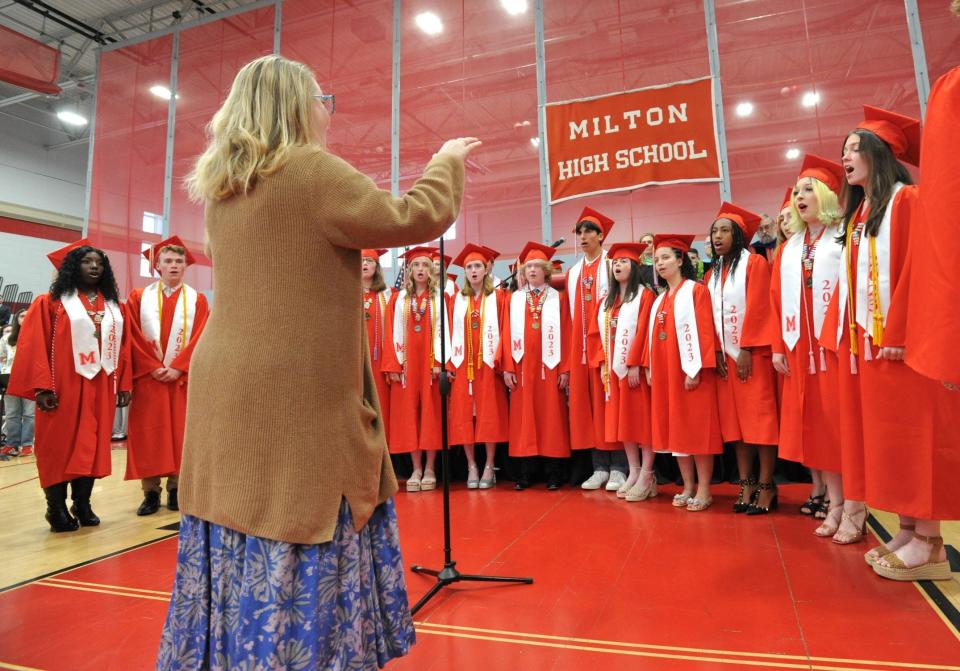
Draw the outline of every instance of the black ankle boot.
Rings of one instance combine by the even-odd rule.
[[[179,511],[178,500],[178,489],[175,488],[168,490],[168,497],[167,508],[172,511]]]
[[[146,516],[154,514],[159,510],[160,504],[160,492],[152,491],[146,491],[144,494],[144,498],[137,511],[137,516]]]
[[[73,504],[70,510],[77,519],[80,525],[86,527],[100,525],[100,518],[93,512],[90,501],[91,496],[94,483],[94,478],[90,477],[76,478],[72,482],[72,492]]]
[[[47,509],[45,517],[53,532],[63,532],[74,531],[79,528],[79,523],[69,513],[66,506],[67,490],[67,482],[62,482],[44,489],[47,505]]]

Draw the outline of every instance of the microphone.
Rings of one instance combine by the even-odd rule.
[[[551,244],[551,247],[556,248],[557,248],[562,245],[565,241],[565,237],[561,237]]]
[[[500,283],[503,286],[513,285],[511,290],[516,290],[516,277],[518,270],[517,268]],[[559,248],[565,241],[565,237],[561,237],[551,243],[550,247],[555,248]]]

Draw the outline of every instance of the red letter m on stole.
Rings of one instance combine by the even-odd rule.
[[[513,349],[514,351],[518,351],[521,349],[522,345],[522,339],[514,339],[513,342]]]
[[[96,359],[96,352],[92,351],[88,353],[79,353],[80,365],[94,364]]]
[[[786,317],[786,329],[788,332],[797,331],[796,319],[796,315]]]

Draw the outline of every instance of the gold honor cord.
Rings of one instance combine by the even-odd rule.
[[[872,299],[872,340],[878,347],[882,347],[884,328],[880,291],[879,271],[876,247],[876,236],[871,236],[869,240],[870,282]]]

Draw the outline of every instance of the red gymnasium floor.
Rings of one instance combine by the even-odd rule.
[[[453,491],[454,556],[462,571],[534,576],[534,586],[461,585],[446,589],[418,614],[418,643],[410,655],[387,666],[398,671],[522,669],[526,671],[617,668],[675,671],[753,669],[868,670],[960,670],[960,641],[954,608],[947,602],[940,611],[918,585],[891,583],[873,575],[862,559],[866,543],[842,548],[812,536],[812,520],[790,512],[749,519],[729,512],[731,489],[724,487],[714,509],[697,515],[672,508],[668,495],[646,503],[626,504],[605,493],[567,489],[551,494],[538,487],[519,494],[503,483],[494,492]],[[175,566],[176,541],[173,537],[0,593],[0,669],[129,671],[152,668]],[[437,566],[442,560],[440,492],[397,496],[406,562]],[[410,598],[417,599],[434,583],[428,577],[407,573]],[[783,487],[788,511],[793,511],[806,492],[806,486]]]

